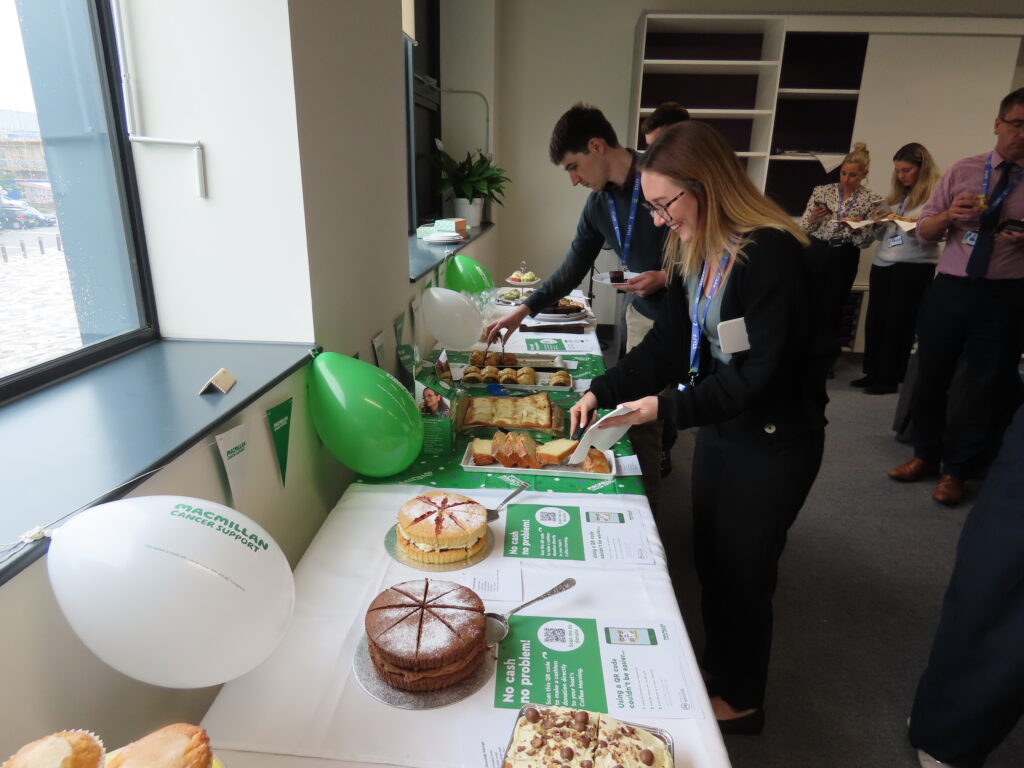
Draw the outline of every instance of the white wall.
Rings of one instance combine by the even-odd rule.
[[[286,0],[184,0],[170,4],[159,0],[126,0],[122,3],[128,66],[136,86],[136,132],[166,138],[203,141],[207,166],[208,199],[197,197],[192,151],[188,148],[135,144],[134,153],[161,331],[167,337],[308,342],[314,339],[308,268],[304,244],[303,196],[300,179]]]
[[[440,0],[441,49],[440,62],[442,87],[447,89],[474,90],[485,95],[490,106],[490,126],[488,130],[484,101],[476,94],[442,93],[442,137],[446,150],[457,159],[464,157],[467,151],[483,150],[494,147],[494,109],[496,52],[496,0]]]

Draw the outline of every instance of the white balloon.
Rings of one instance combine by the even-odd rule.
[[[85,510],[54,533],[48,553],[48,572],[58,603],[75,632],[94,653],[112,667],[137,680],[171,688],[197,688],[218,684],[242,675],[262,662],[282,639],[294,609],[294,580],[286,558],[268,532],[245,515],[215,502],[183,496],[147,496],[114,501]]]
[[[467,295],[446,288],[432,287],[423,294],[424,319],[428,329],[442,346],[451,349],[469,349],[480,338],[483,328],[483,319],[480,311]]]

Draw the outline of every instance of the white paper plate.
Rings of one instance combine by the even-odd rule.
[[[577,463],[582,462],[591,447],[604,451],[611,448],[628,430],[629,426],[612,427],[605,429],[599,429],[598,425],[604,420],[611,417],[623,415],[634,410],[623,406],[619,407],[602,417],[590,425],[584,433],[577,448],[569,458],[567,463]]]
[[[543,321],[546,323],[552,323],[576,321],[587,318],[588,314],[586,310],[581,310],[577,312],[568,314],[556,313],[538,313],[533,319]],[[528,327],[522,330],[528,330]]]
[[[594,274],[593,280],[595,283],[607,285],[620,285],[624,283],[612,283],[609,277],[609,272],[600,272]],[[640,273],[629,271],[624,271],[624,280],[628,280],[639,275]]]
[[[457,233],[433,233],[429,235],[427,235],[422,239],[426,242],[435,243],[444,243],[461,242],[465,239]]]

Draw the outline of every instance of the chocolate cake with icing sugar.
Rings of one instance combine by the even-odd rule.
[[[406,691],[432,691],[451,686],[472,676],[479,668],[486,656],[483,604],[476,592],[455,583],[441,580],[423,579],[400,583],[385,590],[374,599],[367,610],[364,623],[368,640],[369,654],[376,671],[387,684]]]
[[[418,496],[404,503],[398,513],[398,521],[396,529],[396,546],[404,557],[414,561],[435,564],[453,563],[467,560],[482,550],[487,545],[487,511],[483,506],[463,495],[441,491],[431,491]]]

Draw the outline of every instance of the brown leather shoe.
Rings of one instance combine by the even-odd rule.
[[[965,490],[963,481],[951,475],[942,475],[933,494],[933,499],[942,504],[949,506],[954,506],[960,503],[964,497]]]
[[[916,457],[894,468],[888,472],[889,477],[900,482],[915,482],[925,477],[938,474],[939,467]]]

